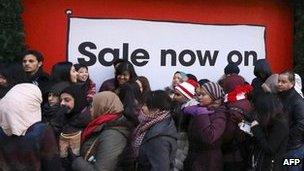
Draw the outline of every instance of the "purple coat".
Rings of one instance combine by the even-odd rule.
[[[226,110],[224,106],[220,106],[219,108],[215,109],[214,113],[207,114],[203,114],[195,116],[191,119],[188,131],[189,143],[189,152],[187,158],[185,162],[185,166],[184,170],[203,171],[213,171],[222,170],[222,161],[221,142],[222,136],[224,132],[226,123],[226,116],[225,112]]]

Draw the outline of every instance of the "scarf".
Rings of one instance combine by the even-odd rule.
[[[224,102],[228,102],[231,103],[235,102],[239,100],[246,99],[246,94],[250,93],[252,90],[253,89],[251,85],[247,84],[246,85],[240,86],[241,85],[236,86],[236,88],[232,91],[229,93],[225,95],[225,99]]]
[[[40,89],[36,85],[27,83],[23,83],[15,86],[0,100],[0,126],[4,132],[8,136],[15,135],[20,136],[24,136],[28,128],[37,122],[41,121],[41,109],[42,95]]]
[[[82,142],[83,142],[89,137],[93,134],[96,129],[97,128],[105,124],[106,123],[110,122],[119,118],[120,116],[121,118],[121,114],[113,113],[108,113],[106,114],[102,114],[100,115],[96,118],[90,122],[84,130],[82,136]]]
[[[156,110],[158,111],[152,112],[148,115],[145,114],[141,112],[139,116],[139,121],[140,123],[134,131],[133,134],[133,138],[134,136],[132,143],[133,155],[136,157],[138,157],[139,153],[139,147],[140,147],[145,136],[148,130],[149,129],[156,124],[162,121],[170,116],[170,115],[169,111],[162,111]]]
[[[121,113],[123,110],[123,105],[120,100],[118,96],[114,93],[109,91],[104,91],[99,93],[98,93],[93,97],[92,108],[92,114],[93,119],[87,126],[84,130],[82,136],[82,141],[84,141],[90,136],[91,136],[94,131],[99,127],[106,123],[117,119],[121,117]]]

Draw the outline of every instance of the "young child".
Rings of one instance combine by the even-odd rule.
[[[76,64],[74,65],[77,72],[78,72],[77,79],[78,82],[84,84],[86,89],[87,95],[87,100],[90,102],[92,102],[93,97],[96,93],[96,85],[89,77],[88,67],[86,65],[80,64]]]

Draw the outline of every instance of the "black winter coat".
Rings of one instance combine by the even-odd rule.
[[[284,92],[279,93],[279,96],[283,104],[284,109],[284,113],[288,114],[289,122],[289,139],[288,148],[291,149],[295,149],[303,145],[304,137],[304,99],[296,92],[294,88]]]
[[[288,123],[286,120],[274,120],[272,124],[268,127],[268,130],[264,129],[259,125],[252,127],[252,131],[256,143],[255,144],[254,153],[253,151],[254,158],[255,170],[263,171],[272,170],[278,171],[280,170],[284,170],[283,161],[283,159],[287,151],[288,135],[289,134]]]

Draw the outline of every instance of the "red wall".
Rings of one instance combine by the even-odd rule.
[[[65,12],[66,9],[71,9],[74,16],[112,18],[125,18],[163,20],[190,22],[209,24],[247,24],[262,25],[266,26],[266,54],[273,70],[279,72],[292,67],[293,19],[291,5],[283,0],[269,0],[265,1],[255,0],[204,0],[168,0],[164,1],[156,0],[89,0],[85,1],[77,0],[23,0],[24,11],[23,16],[25,31],[25,37],[28,48],[40,50],[46,57],[44,67],[49,72],[52,65],[59,61],[65,60],[66,54],[67,28],[67,18]]]

